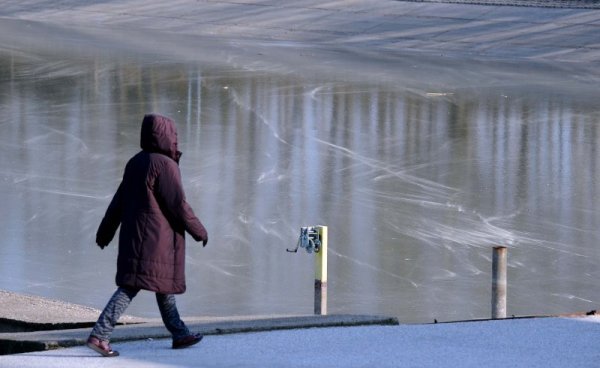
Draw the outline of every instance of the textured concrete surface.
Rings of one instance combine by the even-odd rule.
[[[96,309],[41,297],[30,295],[26,295],[0,290],[0,332],[9,332],[45,330],[71,328],[87,326],[91,326],[97,319],[101,311]],[[126,315],[121,318],[120,323],[138,323],[147,321],[143,319]]]
[[[314,328],[264,332],[206,336],[200,344],[181,350],[171,350],[171,341],[150,339],[112,344],[113,348],[120,352],[120,357],[107,359],[83,346],[57,350],[0,356],[0,366],[26,368],[66,368],[70,367],[103,368],[158,368],[179,367],[250,368],[279,367],[290,368],[323,367],[362,368],[366,367],[473,368],[535,367],[552,368],[576,367],[581,368],[597,368],[598,362],[597,341],[600,333],[597,316],[574,319],[559,318],[502,320],[468,323],[386,326],[369,326],[334,328]]]
[[[183,318],[191,331],[197,332],[207,335],[213,335],[303,328],[378,325],[398,325],[397,319],[389,317],[344,315],[314,316],[261,316],[214,318]],[[80,345],[84,344],[90,332],[90,328],[14,333],[0,333],[0,354],[7,354],[46,350]],[[133,324],[118,326],[111,337],[112,342],[131,341],[154,338],[169,338],[170,334],[161,322],[151,322],[153,323]]]
[[[93,325],[101,311],[96,309],[55,300],[5,291],[0,291],[0,355],[53,349],[81,345],[85,343]],[[190,330],[208,335],[277,330],[300,328],[398,324],[398,320],[392,317],[345,315],[309,316],[242,316],[220,317],[183,317]],[[113,334],[111,341],[129,341],[152,338],[169,338],[170,334],[159,319],[144,319],[131,316],[123,316]]]

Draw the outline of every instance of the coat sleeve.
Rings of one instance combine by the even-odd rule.
[[[197,241],[207,241],[208,237],[207,232],[204,226],[194,213],[190,205],[187,203],[182,185],[181,177],[179,168],[174,161],[172,165],[166,165],[165,169],[160,173],[157,179],[156,192],[159,202],[163,205],[163,209],[170,220],[175,222],[176,226],[182,228],[192,236]]]
[[[96,233],[96,243],[103,247],[109,244],[112,240],[120,224],[122,215],[122,201],[123,183],[121,183],[112,199]]]

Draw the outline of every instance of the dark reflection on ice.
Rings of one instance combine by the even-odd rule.
[[[397,315],[406,322],[489,317],[492,245],[509,245],[509,314],[551,313],[592,309],[598,304],[599,180],[600,164],[596,145],[600,138],[598,96],[576,96],[519,88],[443,91],[419,94],[391,85],[350,84],[333,78],[327,80],[175,64],[156,64],[110,61],[50,61],[4,54],[0,60],[0,192],[2,235],[0,242],[0,288],[48,296],[101,308],[114,289],[115,246],[101,251],[93,245],[96,228],[120,179],[126,160],[137,151],[142,114],[155,110],[176,119],[183,155],[181,167],[188,199],[210,231],[210,243],[205,250],[188,239],[188,292],[178,300],[184,315],[214,315],[312,312],[313,259],[305,253],[291,254],[284,251],[295,244],[300,226],[323,224],[330,226],[330,313],[365,313]],[[153,303],[137,301],[127,311],[133,315],[159,316]]]

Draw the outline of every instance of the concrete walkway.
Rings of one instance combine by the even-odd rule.
[[[88,307],[31,295],[26,295],[0,290],[0,355],[39,351],[83,345],[101,311]],[[190,330],[207,335],[212,335],[318,327],[362,326],[367,325],[398,325],[398,320],[392,317],[345,315],[318,316],[310,315],[308,316],[243,316],[221,317],[191,317],[183,318]],[[166,329],[160,319],[144,319],[125,315],[120,318],[119,323],[112,336],[112,342],[132,341],[159,338],[169,338],[170,334]]]
[[[97,319],[101,311],[97,309],[56,300],[30,295],[21,294],[0,290],[0,333],[13,332],[42,331],[40,330],[57,330],[92,326]],[[139,323],[146,322],[149,320],[127,315],[123,315],[120,320],[120,323]]]
[[[329,315],[327,316],[261,316],[210,318],[183,318],[190,330],[207,335],[213,335],[232,334],[244,332],[256,332],[318,327],[338,327],[376,325],[398,325],[397,319],[389,317],[348,315]],[[91,328],[80,328],[78,329],[12,333],[0,333],[0,355],[37,351],[41,351],[83,345],[89,335]],[[111,337],[112,342],[134,341],[148,339],[170,338],[170,334],[161,322],[149,322],[118,326]]]
[[[0,367],[81,368],[103,367],[154,368],[193,367],[246,368],[283,367],[288,368],[325,367],[336,368],[364,367],[475,368],[519,368],[563,368],[567,367],[596,368],[600,357],[597,347],[600,331],[597,316],[577,319],[548,318],[518,319],[514,320],[418,325],[345,327],[341,328],[318,328],[239,334],[206,336],[200,344],[181,350],[171,350],[170,340],[156,340],[152,339],[112,344],[121,355],[115,358],[103,358],[88,348],[82,347],[15,355],[0,356]]]

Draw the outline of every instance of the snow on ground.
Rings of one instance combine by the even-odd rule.
[[[305,329],[215,336],[207,336],[200,344],[185,350],[171,350],[169,340],[140,341],[114,344],[113,348],[120,351],[121,356],[116,358],[101,358],[89,349],[82,347],[0,357],[0,367],[241,367],[487,367],[545,367],[598,367],[600,363],[600,349],[597,342],[600,338],[600,317],[575,318],[543,318],[442,324]]]

